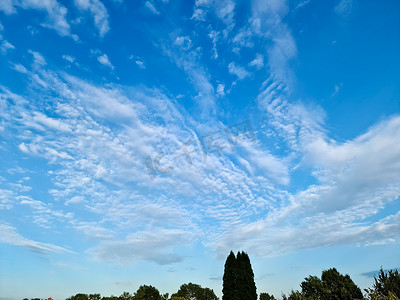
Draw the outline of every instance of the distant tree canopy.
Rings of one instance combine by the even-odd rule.
[[[260,293],[259,298],[259,300],[276,300],[276,298],[274,296],[267,293]]]
[[[397,269],[385,271],[381,268],[378,274],[374,279],[374,283],[371,289],[365,289],[366,297],[364,298],[360,289],[347,274],[342,276],[335,267],[322,272],[321,278],[311,275],[305,278],[301,283],[301,291],[291,291],[288,295],[282,294],[282,300],[354,300],[358,299],[379,300],[400,300],[400,275]],[[232,251],[226,259],[223,278],[223,295],[222,300],[257,300],[256,286],[254,280],[254,275],[248,255],[244,252],[238,252],[236,257]],[[87,294],[79,293],[66,299],[67,300],[219,300],[213,290],[193,283],[181,284],[178,291],[169,297],[168,293],[161,295],[157,288],[150,285],[141,285],[135,293],[124,292],[119,296],[115,296],[103,297],[99,294]],[[259,300],[276,300],[274,296],[264,292],[259,294]],[[42,300],[38,298],[31,298],[31,300]]]
[[[214,291],[208,288],[204,288],[197,284],[189,283],[188,284],[184,284],[180,286],[178,292],[171,295],[171,299],[178,300],[182,300],[182,298],[188,300],[218,300],[218,298],[215,294]]]
[[[372,289],[366,289],[367,295],[369,299],[374,300],[379,300],[383,299],[392,300],[398,300],[400,297],[400,275],[398,270],[391,270],[385,271],[381,268],[379,272],[378,277],[374,277],[374,283]]]
[[[133,300],[162,300],[162,298],[157,288],[154,287],[150,285],[141,285],[138,289],[133,296]]]
[[[335,268],[330,268],[332,269],[324,270],[322,273],[321,279],[315,276],[310,276],[301,283],[302,293],[305,297],[312,299],[341,300],[363,299],[362,293],[360,289],[352,280],[349,275],[343,275],[338,272]]]
[[[237,252],[236,258],[232,251],[231,251],[225,262],[225,266],[223,280],[223,300],[257,300],[257,295],[256,288],[254,280],[254,274],[251,265],[249,257],[246,252]]]

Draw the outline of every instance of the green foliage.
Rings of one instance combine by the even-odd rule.
[[[302,294],[306,297],[313,299],[318,299],[322,297],[325,293],[326,292],[323,284],[321,279],[320,279],[316,276],[310,276],[306,278],[305,279],[300,285],[302,289]]]
[[[89,300],[89,296],[86,294],[79,293],[74,296],[72,296],[66,299],[67,300]]]
[[[400,299],[400,275],[398,270],[394,270],[384,271],[381,267],[378,277],[374,277],[374,283],[372,289],[366,289],[367,294],[369,299],[375,300],[382,299],[389,300]]]
[[[235,277],[236,271],[236,258],[232,250],[226,260],[225,265],[223,279],[223,288],[222,292],[223,292],[222,300],[233,300],[235,299],[236,289]]]
[[[289,300],[309,300],[314,299],[314,298],[311,298],[310,298],[306,296],[302,293],[298,291],[294,291],[292,290],[288,298],[286,299]],[[315,299],[317,299],[319,298],[315,298]]]
[[[235,256],[232,251],[231,251],[226,261],[223,279],[223,300],[240,300],[244,299],[249,300],[257,300],[257,295],[256,288],[254,280],[254,274],[251,265],[249,257],[246,252],[238,252],[236,258]]]
[[[133,295],[131,293],[127,292],[123,292],[119,297],[120,300],[133,300]],[[94,298],[93,300],[95,300]]]
[[[204,288],[197,284],[190,283],[181,285],[177,293],[171,295],[171,299],[178,297],[182,297],[186,299],[195,300],[218,300],[218,298],[215,294],[214,291],[208,288]]]
[[[103,297],[102,300],[120,300],[120,298],[116,296],[112,296],[114,295],[107,297]]]
[[[89,294],[88,297],[89,300],[99,300],[101,299],[101,295],[98,293],[94,294]]]
[[[300,293],[308,299],[342,300],[363,299],[362,291],[355,284],[351,279],[349,275],[342,275],[334,268],[331,269],[325,270],[322,273],[321,279],[315,276],[309,276],[301,283],[302,293]],[[295,299],[301,299],[299,298],[292,298]]]
[[[146,285],[141,285],[135,293],[132,299],[135,300],[162,300],[162,298],[159,292],[155,287]]]
[[[184,297],[176,296],[172,296],[171,299],[172,300],[188,300]]]
[[[276,300],[274,296],[272,295],[267,294],[269,293],[260,293],[259,298],[259,300]]]

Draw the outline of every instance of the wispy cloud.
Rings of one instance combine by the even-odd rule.
[[[75,38],[77,36],[71,35],[70,30],[71,29],[66,17],[67,15],[67,9],[56,0],[43,1],[25,0],[20,1],[12,0],[3,1],[0,5],[0,10],[3,10],[7,14],[12,14],[17,12],[17,7],[28,10],[29,9],[44,11],[46,12],[48,19],[47,21],[41,24],[44,26],[56,30],[59,35],[64,36],[71,36]]]
[[[115,260],[124,264],[128,264],[138,260],[145,260],[155,262],[158,264],[163,265],[179,262],[184,258],[171,251],[173,246],[175,246],[189,243],[193,236],[188,232],[177,230],[168,230],[164,229],[150,232],[138,232],[128,235],[124,241],[114,241],[103,243],[97,247],[89,250],[89,253],[93,254],[97,259],[104,260]]]
[[[254,60],[252,60],[249,64],[249,66],[253,66],[257,68],[257,69],[261,69],[264,65],[264,59],[262,55],[261,54],[257,54]]]
[[[338,4],[335,6],[334,11],[339,15],[343,17],[347,17],[351,12],[353,7],[353,0],[340,0]]]
[[[100,37],[104,37],[109,30],[110,30],[109,21],[108,22],[109,16],[106,8],[102,2],[98,0],[74,0],[75,5],[81,10],[84,11],[88,11],[93,16],[94,22],[95,25],[99,32]]]
[[[146,1],[145,4],[144,4],[147,9],[152,13],[156,15],[159,15],[160,13],[155,7],[153,3],[149,1]]]
[[[4,224],[0,224],[0,242],[1,242],[13,245],[25,247],[35,252],[43,254],[60,253],[60,252],[75,253],[65,248],[51,244],[45,243],[40,242],[28,239],[20,235],[17,231],[15,227],[8,225]]]
[[[0,40],[0,51],[2,54],[6,54],[7,52],[7,51],[15,49],[15,46],[11,44],[11,43],[6,40]]]
[[[234,62],[232,62],[228,65],[229,73],[230,73],[237,76],[239,80],[242,80],[248,77],[250,77],[251,74],[247,71],[244,67],[236,65]]]

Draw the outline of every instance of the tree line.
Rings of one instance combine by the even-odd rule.
[[[364,294],[348,275],[343,275],[335,268],[322,271],[321,277],[314,276],[310,275],[303,280],[300,285],[301,290],[292,290],[288,295],[282,294],[281,300],[353,300],[357,299],[376,300],[400,300],[400,275],[398,270],[386,270],[380,269],[378,276],[374,277],[374,282],[372,287],[364,290]],[[226,260],[224,270],[222,292],[223,293],[222,300],[266,300],[277,300],[274,296],[266,292],[261,292],[258,296],[254,279],[254,275],[248,254],[242,251],[235,254],[231,251]],[[79,293],[66,299],[67,300],[219,300],[212,289],[193,283],[181,284],[178,291],[170,296],[168,293],[162,295],[157,288],[150,285],[141,285],[135,293],[124,292],[119,296],[115,296],[103,297],[99,294],[87,294]],[[37,297],[30,300],[42,300]]]

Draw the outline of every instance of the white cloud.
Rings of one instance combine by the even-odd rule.
[[[335,84],[334,89],[334,90],[331,95],[331,97],[332,97],[336,96],[339,92],[342,86],[342,83],[338,84]]]
[[[36,66],[40,67],[46,65],[46,61],[42,55],[38,52],[30,50],[27,51],[32,55],[34,60],[33,62]]]
[[[26,145],[23,143],[22,142],[19,146],[19,149],[23,152],[27,154],[31,153],[30,152]]]
[[[181,49],[188,50],[191,48],[192,48],[192,43],[191,39],[187,36],[179,36],[175,38],[174,44],[179,46],[183,48]]]
[[[104,37],[106,33],[110,30],[109,23],[108,19],[109,17],[107,10],[101,1],[97,0],[74,0],[75,5],[81,10],[89,11],[93,16],[94,20],[94,23],[99,32],[100,37]]]
[[[257,54],[255,59],[249,63],[249,66],[253,66],[257,68],[257,69],[261,69],[264,65],[263,56],[261,54]]]
[[[217,46],[217,42],[219,37],[219,32],[215,31],[216,30],[211,30],[211,31],[208,35],[212,41],[213,45],[212,52],[213,50],[213,58],[216,59],[218,58],[218,54],[216,46]]]
[[[233,62],[232,62],[228,65],[229,73],[230,73],[237,76],[239,80],[242,80],[248,77],[250,77],[251,73],[248,72],[244,67],[238,66]]]
[[[15,48],[15,46],[10,43],[6,40],[2,40],[2,41],[0,40],[1,44],[0,47],[0,51],[2,54],[6,54],[8,50],[16,49]]]
[[[99,56],[98,55],[97,59],[101,64],[107,67],[108,67],[113,70],[114,68],[114,67],[109,60],[108,56],[105,54],[103,54]]]
[[[173,255],[175,249],[189,245],[200,237],[203,242],[224,255],[226,249],[233,247],[252,251],[261,255],[268,255],[308,248],[354,243],[362,245],[398,240],[397,214],[372,223],[367,218],[376,215],[388,203],[400,195],[399,180],[399,156],[400,122],[397,116],[382,122],[354,140],[342,142],[329,138],[324,127],[324,112],[319,108],[291,102],[287,99],[287,85],[272,75],[263,85],[257,101],[266,118],[257,134],[278,140],[282,150],[278,156],[269,145],[266,150],[261,144],[240,143],[237,151],[231,151],[227,140],[221,142],[224,147],[221,155],[209,152],[204,156],[196,137],[216,132],[221,135],[209,135],[215,138],[224,135],[224,124],[200,124],[174,100],[156,89],[112,85],[98,86],[64,73],[48,70],[37,54],[37,64],[26,74],[35,87],[28,99],[13,94],[2,87],[0,97],[1,113],[7,127],[15,131],[16,144],[47,162],[48,178],[54,181],[54,187],[49,192],[61,208],[28,198],[18,198],[19,205],[27,205],[31,210],[32,221],[43,227],[52,227],[55,222],[65,222],[96,243],[89,252],[98,259],[126,263],[143,260],[164,264],[181,261],[184,257]],[[178,50],[170,55],[189,76],[200,92],[216,95],[205,70],[196,64],[198,53],[192,48],[185,50],[175,44]],[[289,184],[293,165],[298,165],[315,178],[315,183],[297,192],[289,193],[284,185]],[[146,157],[155,158],[161,152],[165,153],[161,165],[174,167],[174,171],[167,174],[158,174],[152,182],[146,170]],[[75,209],[80,212],[93,214],[93,223],[77,219],[60,209]],[[32,100],[44,95],[48,98],[46,112]],[[187,141],[193,165],[188,164],[182,146]],[[5,193],[4,207],[11,205],[9,194]],[[223,83],[216,87],[216,94],[224,93]]]
[[[260,149],[257,145],[252,144],[248,143],[241,143],[241,146],[245,149],[247,153],[246,157],[248,162],[252,165],[254,169],[260,170],[263,176],[267,177],[279,184],[288,185],[290,180],[289,174],[289,170],[287,164],[284,160],[272,155],[269,151]]]
[[[23,65],[19,64],[13,64],[12,68],[18,72],[19,72],[23,74],[27,74],[28,72],[27,70]]]
[[[280,30],[274,35],[273,39],[273,44],[268,50],[268,57],[269,65],[273,74],[279,79],[284,81],[288,84],[292,83],[291,82],[291,69],[289,65],[290,60],[296,57],[297,53],[297,49],[295,41],[293,37],[285,25],[282,24]]]
[[[8,14],[16,13],[16,7],[19,7],[23,9],[32,9],[46,11],[49,20],[41,25],[56,30],[59,35],[64,36],[71,36],[70,31],[70,26],[66,18],[67,13],[67,9],[62,5],[55,0],[42,1],[30,0],[22,0],[20,1],[12,0],[1,1],[0,7],[0,11],[1,10]]]
[[[0,2],[0,10],[1,10],[6,14],[12,14],[16,12],[14,5],[15,5],[14,0],[4,0]]]
[[[310,0],[304,0],[300,2],[299,3],[296,7],[296,9],[298,9],[307,5],[312,1]]]
[[[71,222],[74,226],[76,230],[85,234],[88,238],[96,240],[108,240],[112,239],[115,234],[110,230],[106,228],[100,226],[96,223],[92,222],[93,223],[87,222],[79,222],[73,221],[75,222]]]
[[[45,254],[58,253],[60,252],[73,253],[73,252],[65,248],[51,244],[39,242],[25,238],[18,233],[15,227],[10,226],[5,224],[0,224],[0,242],[18,246],[22,246],[27,248],[35,252]]]
[[[13,206],[13,200],[15,199],[15,195],[13,191],[4,189],[0,189],[0,210],[11,209]]]
[[[220,0],[216,1],[196,1],[195,3],[194,12],[191,18],[200,21],[204,21],[206,16],[207,10],[214,14],[224,23],[226,27],[223,31],[225,38],[229,32],[233,29],[235,25],[234,20],[235,2],[231,0],[224,1]]]
[[[268,18],[285,15],[288,11],[287,1],[285,0],[284,1],[280,0],[256,0],[252,1],[252,11],[254,16],[259,17]],[[267,21],[269,20],[264,20]]]
[[[145,260],[155,262],[161,265],[169,264],[179,262],[183,260],[182,256],[175,254],[172,250],[174,246],[186,244],[190,243],[193,237],[191,233],[172,229],[160,229],[149,232],[138,232],[128,235],[124,241],[116,241],[104,242],[99,246],[89,250],[89,253],[93,255],[100,260],[108,260],[117,261],[123,264],[129,264],[137,260]]]
[[[174,41],[175,48],[164,48],[165,53],[171,57],[179,68],[183,69],[187,73],[189,80],[193,85],[198,94],[196,100],[201,108],[203,117],[207,116],[208,118],[216,112],[214,89],[209,80],[209,75],[204,67],[198,63],[198,57],[200,56],[200,52],[199,48],[192,47],[192,40],[187,36],[177,36]]]
[[[218,84],[217,89],[217,94],[221,97],[223,97],[225,94],[224,90],[225,86],[224,84]]]
[[[45,126],[49,129],[53,129],[58,131],[67,132],[71,132],[71,129],[69,125],[64,122],[64,121],[51,118],[50,118],[43,114],[38,112],[33,113],[33,118],[32,118],[34,122]]]
[[[155,8],[154,4],[149,1],[146,1],[145,4],[144,4],[147,9],[152,13],[156,15],[158,15],[161,13]]]
[[[143,61],[139,60],[136,60],[135,62],[138,67],[142,69],[145,69],[146,67]]]
[[[205,21],[205,17],[206,13],[203,9],[195,8],[192,16],[191,19],[194,19],[200,21]]]
[[[351,13],[353,6],[353,0],[340,0],[340,2],[335,6],[334,10],[338,15],[346,17],[347,16]]]
[[[67,61],[71,63],[75,62],[75,58],[69,55],[62,55],[62,58]]]

